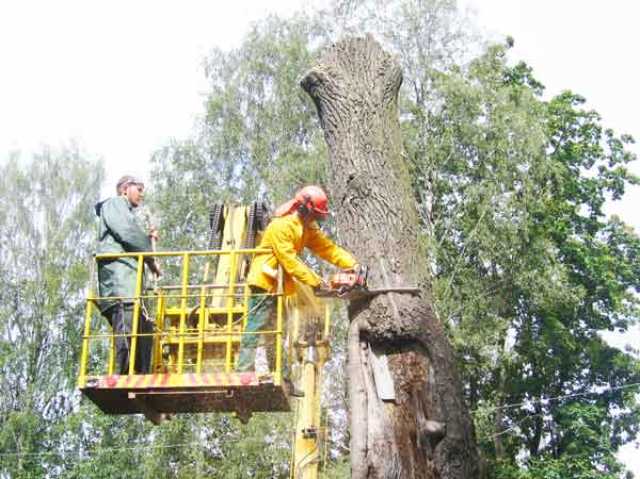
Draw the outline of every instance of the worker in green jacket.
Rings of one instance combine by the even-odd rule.
[[[97,254],[136,252],[147,252],[152,250],[152,240],[157,240],[158,233],[154,226],[146,234],[133,210],[143,202],[144,184],[132,176],[125,175],[119,180],[116,187],[117,196],[96,204],[96,213],[99,218],[99,225]],[[111,325],[116,338],[116,371],[120,374],[129,374],[129,359],[138,262],[136,258],[119,258],[98,261],[98,270],[99,308]],[[149,372],[151,353],[151,336],[139,336],[137,343],[137,352],[134,366],[135,372],[143,374]],[[138,323],[138,334],[147,334],[153,332],[153,326],[143,313],[142,307]],[[159,268],[153,259],[146,261],[156,275],[160,274]]]
[[[279,207],[274,214],[274,218],[266,228],[258,248],[268,250],[268,252],[256,254],[251,262],[247,282],[251,291],[248,308],[247,326],[242,337],[239,358],[235,369],[240,372],[254,370],[255,353],[259,337],[258,332],[266,326],[275,307],[276,297],[272,295],[277,289],[277,267],[281,266],[284,273],[284,295],[292,295],[295,291],[294,279],[315,288],[328,287],[322,278],[306,265],[298,256],[305,247],[315,255],[344,270],[356,269],[357,261],[349,252],[338,246],[321,230],[318,222],[326,219],[329,213],[327,195],[319,186],[309,185],[298,191],[293,199]]]

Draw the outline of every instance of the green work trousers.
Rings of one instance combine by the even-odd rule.
[[[275,311],[277,298],[271,295],[267,295],[267,291],[257,287],[251,286],[251,295],[248,301],[248,308],[247,323],[241,341],[239,357],[236,367],[236,371],[240,372],[253,371],[255,368],[254,364],[255,362],[256,350],[261,334],[256,334],[263,330],[270,322]],[[273,344],[274,335],[270,334],[266,340],[272,347],[267,349],[274,351]],[[269,362],[273,362],[275,358],[271,357]]]

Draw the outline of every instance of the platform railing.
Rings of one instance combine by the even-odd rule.
[[[88,378],[94,376],[89,370],[89,362],[91,358],[91,346],[98,341],[109,341],[106,373],[112,376],[115,371],[116,337],[127,337],[130,341],[128,375],[134,375],[136,368],[136,353],[139,347],[141,338],[150,337],[152,342],[150,363],[152,372],[163,366],[163,356],[160,346],[167,337],[177,338],[177,357],[170,372],[181,374],[185,372],[186,358],[186,348],[191,346],[195,340],[195,364],[189,363],[196,373],[202,372],[205,359],[205,345],[216,338],[224,344],[224,372],[231,373],[234,369],[233,347],[238,338],[245,334],[244,329],[248,312],[247,305],[251,292],[247,284],[238,280],[239,265],[245,256],[269,251],[262,249],[236,249],[238,250],[201,251],[143,252],[95,255],[95,262],[132,258],[137,260],[135,292],[133,297],[99,297],[92,285],[89,289],[86,304],[78,385],[84,388]],[[103,317],[92,330],[92,321],[99,311],[99,302],[105,300],[133,304],[133,315],[130,334],[116,335],[112,330],[107,333],[100,331],[108,321]],[[145,290],[144,260],[151,258],[178,259],[179,278],[174,279],[178,285],[160,285],[152,290]],[[228,281],[223,284],[203,284],[190,280],[193,276],[192,259],[200,257],[209,262],[225,254],[229,257]],[[282,381],[284,314],[282,281],[279,281],[277,292],[273,294],[277,297],[275,329],[260,331],[252,334],[275,336],[275,359],[274,382],[279,385]],[[140,333],[139,328],[144,304],[156,301],[155,316],[152,322],[155,330],[150,333]],[[165,317],[170,303],[176,301],[179,305],[177,330],[167,331]],[[207,318],[213,309],[219,317],[226,316],[226,322],[215,330],[207,329]],[[191,312],[198,310],[196,331],[188,327]],[[223,300],[224,308],[212,308],[208,306],[214,297]],[[239,314],[242,318],[243,328],[237,329]],[[195,300],[195,308],[189,304]]]

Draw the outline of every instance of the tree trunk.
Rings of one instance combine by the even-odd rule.
[[[427,254],[420,239],[421,231],[408,168],[404,158],[398,117],[397,98],[402,76],[399,63],[376,43],[371,36],[347,39],[332,46],[302,80],[301,85],[315,102],[330,154],[329,186],[341,244],[353,252],[361,263],[370,265],[369,288],[392,286],[420,286],[422,293],[418,296],[403,294],[385,294],[366,301],[352,302],[349,308],[350,326],[348,351],[352,478],[478,478],[478,460],[472,422],[463,398],[462,385],[456,369],[454,354],[443,326],[432,310]],[[381,390],[386,360],[395,398],[381,399]]]

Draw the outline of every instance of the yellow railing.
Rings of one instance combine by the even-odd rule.
[[[245,256],[267,251],[258,249],[239,249],[216,251],[187,251],[104,254],[95,256],[95,262],[125,258],[135,258],[137,262],[136,286],[134,297],[100,297],[90,288],[86,303],[85,320],[78,385],[84,388],[89,377],[115,374],[115,345],[117,335],[112,331],[105,332],[106,319],[101,319],[92,330],[92,322],[99,311],[98,305],[101,300],[121,301],[133,304],[133,316],[130,334],[124,335],[130,340],[128,375],[135,374],[136,351],[140,346],[140,338],[150,337],[152,342],[151,353],[151,373],[166,372],[181,374],[187,372],[233,372],[235,358],[245,329],[250,289],[239,277],[239,265]],[[144,289],[144,259],[152,257],[177,262],[173,267],[181,273],[175,275],[175,285],[165,284],[167,280],[152,289]],[[279,283],[278,291],[274,294],[277,298],[275,329],[261,331],[254,334],[275,336],[275,367],[272,372],[276,385],[282,381],[284,313],[282,287]],[[192,264],[195,258],[202,258],[209,266],[216,257],[228,256],[228,272],[225,284],[207,284],[208,272],[204,275],[205,281],[194,280],[196,271]],[[92,345],[109,340],[107,366],[97,364],[100,369],[96,374],[92,363],[100,362],[100,354],[92,351]],[[143,311],[154,326],[154,332],[141,334],[139,327]],[[155,311],[155,318],[150,317],[149,311]],[[223,305],[213,305],[214,298]],[[197,324],[193,324],[195,316]]]

